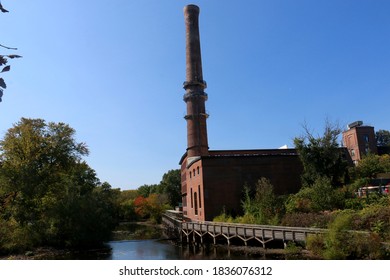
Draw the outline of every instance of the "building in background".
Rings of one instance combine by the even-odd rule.
[[[363,156],[369,153],[378,154],[378,149],[376,143],[374,127],[370,126],[363,125],[363,121],[357,121],[348,125],[347,130],[343,132],[342,136],[343,140],[343,144],[347,149],[352,160],[355,165],[363,158]]]

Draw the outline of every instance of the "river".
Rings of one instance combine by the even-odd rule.
[[[279,250],[268,250],[265,252],[259,248],[227,246],[222,245],[218,246],[209,245],[205,246],[195,246],[191,244],[180,244],[172,240],[162,239],[163,234],[160,228],[148,225],[130,224],[122,224],[114,233],[113,240],[105,244],[105,248],[96,250],[75,252],[64,255],[63,259],[78,259],[101,260],[226,260],[231,259],[235,260],[250,259],[284,259],[288,258],[299,259],[306,258],[301,255],[292,256],[284,254]]]

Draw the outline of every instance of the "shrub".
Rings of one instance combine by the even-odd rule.
[[[261,178],[257,181],[256,185],[254,197],[250,194],[251,190],[247,187],[244,188],[244,200],[242,201],[242,205],[244,212],[244,217],[240,217],[244,220],[249,220],[250,223],[263,224],[271,224],[275,225],[279,223],[279,216],[284,210],[284,203],[283,198],[277,197],[274,192],[273,187],[269,180],[266,178]]]
[[[256,218],[251,214],[248,213],[244,214],[244,216],[237,217],[235,220],[237,223],[246,224],[256,224]]]
[[[386,252],[382,246],[382,239],[378,233],[373,232],[351,231],[360,215],[352,211],[343,211],[338,213],[334,220],[329,225],[328,229],[329,231],[322,236],[309,236],[307,242],[307,248],[317,255],[319,255],[326,259],[333,259],[337,260],[344,259],[382,259],[386,257]]]
[[[320,213],[289,213],[284,216],[281,222],[281,225],[285,226],[298,227],[308,227],[327,228],[328,224],[331,220],[332,216],[330,212],[322,212]]]
[[[329,230],[325,235],[325,250],[323,255],[327,259],[346,259],[350,250],[349,245],[352,238],[351,232],[347,231],[351,228],[352,218],[349,213],[344,212],[339,214],[334,221],[330,223],[328,228]]]
[[[285,206],[287,213],[301,212],[305,213],[310,212],[318,212],[326,210],[331,210],[338,209],[342,207],[344,203],[344,191],[340,189],[333,189],[329,178],[325,177],[318,177],[314,182],[312,186],[308,187],[303,187],[298,193],[291,195],[286,202]]]
[[[285,246],[285,253],[288,255],[296,255],[300,253],[301,253],[302,249],[303,248],[299,246],[298,247],[296,243],[290,241],[287,244],[286,248]]]
[[[325,249],[325,245],[324,236],[325,235],[319,234],[308,235],[306,242],[306,248],[312,252],[315,256],[319,256],[322,257]]]
[[[225,208],[223,208],[222,213],[218,216],[214,217],[213,221],[216,222],[221,222],[232,223],[234,222],[234,218],[230,215],[227,214]]]

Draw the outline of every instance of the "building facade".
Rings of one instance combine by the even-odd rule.
[[[356,122],[349,124],[347,130],[343,132],[342,136],[343,140],[343,144],[347,149],[350,156],[352,160],[355,165],[363,158],[363,156],[369,153],[377,154],[378,150],[376,144],[375,134],[374,127],[370,126],[363,125],[363,121],[356,121]]]

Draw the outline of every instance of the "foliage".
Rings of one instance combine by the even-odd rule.
[[[142,196],[138,196],[134,201],[135,213],[141,218],[145,218],[147,215],[146,208],[147,202],[146,198]]]
[[[359,211],[356,216],[353,223],[353,229],[357,230],[361,230],[372,231],[377,233],[385,240],[390,240],[390,197],[385,197],[377,204],[370,205]]]
[[[213,218],[213,222],[217,222],[232,223],[236,222],[234,218],[230,215],[227,214],[225,208],[223,207],[222,213],[219,215]]]
[[[2,5],[0,1],[0,10],[2,13],[6,13],[10,11],[6,10]]]
[[[365,232],[352,231],[354,216],[353,212],[347,211],[343,211],[337,215],[333,222],[329,223],[328,232],[322,236],[312,236],[308,238],[307,247],[316,254],[321,256],[326,259],[380,259],[385,257],[385,253],[382,247],[380,236],[374,232],[369,233]]]
[[[169,203],[169,204],[172,208],[176,206],[180,203],[182,202],[181,191],[181,171],[178,169],[174,170],[170,170],[166,173],[164,174],[162,179],[159,185],[158,186],[158,193],[166,195],[168,199]]]
[[[324,252],[325,248],[325,246],[324,235],[322,234],[311,234],[307,236],[306,244],[306,248],[313,254],[316,256],[321,256],[321,258]]]
[[[390,145],[390,131],[386,130],[382,130],[380,129],[375,133],[376,143],[377,146],[385,147],[389,147]]]
[[[279,217],[283,210],[283,205],[275,194],[272,185],[268,179],[264,178],[260,178],[256,184],[255,193],[254,197],[250,194],[250,190],[248,187],[244,188],[244,199],[242,202],[242,206],[245,214],[242,220],[253,221],[257,224],[277,224]]]
[[[114,203],[117,199],[116,194],[108,183],[101,184],[96,176],[95,171],[89,167],[81,158],[89,153],[85,143],[77,143],[74,138],[75,130],[63,123],[47,123],[41,119],[23,119],[8,130],[0,144],[0,215],[1,223],[5,224],[8,229],[0,243],[0,251],[43,245],[66,246],[91,246],[99,243],[109,238],[111,230],[116,223],[117,209]],[[15,238],[21,234],[27,238]]]
[[[302,251],[302,247],[299,246],[294,242],[289,241],[286,246],[285,248],[285,252],[287,256],[286,256],[287,258],[292,257],[301,253]]]
[[[363,158],[355,168],[355,170],[354,174],[356,178],[375,178],[378,173],[390,172],[390,155],[385,155],[367,154],[367,155],[363,157]]]
[[[343,206],[344,198],[344,193],[339,189],[334,189],[331,185],[330,179],[326,177],[318,177],[313,183],[312,187],[303,187],[298,193],[290,195],[286,202],[286,205],[285,205],[287,213],[302,212],[316,212],[328,210],[332,210],[340,208]]]
[[[147,199],[146,210],[152,222],[156,223],[160,223],[162,215],[166,210],[170,209],[170,205],[168,204],[168,200],[166,196],[165,195],[157,194],[151,194]]]
[[[169,209],[170,207],[165,196],[155,193],[145,198],[141,195],[134,200],[135,212],[140,218],[149,218],[152,222],[159,223],[161,220],[162,215],[164,211]]]
[[[148,185],[147,184],[140,186],[137,190],[138,194],[146,198],[150,195],[157,192],[158,187],[159,186],[155,184],[151,185]]]
[[[318,177],[324,177],[329,178],[332,187],[339,186],[344,182],[347,170],[347,163],[343,158],[342,151],[339,149],[338,138],[342,130],[336,125],[326,121],[323,136],[315,138],[306,125],[304,127],[305,135],[294,139],[294,143],[297,150],[304,169],[302,177],[303,186],[307,187],[312,185],[316,181]]]
[[[137,214],[136,216],[134,201],[138,195],[138,191],[136,190],[124,190],[119,192],[118,197],[117,203],[119,210],[118,216],[119,220],[124,221],[136,221],[138,218]]]
[[[10,71],[11,67],[12,66],[8,65],[8,59],[20,58],[21,56],[13,54],[7,55],[1,55],[0,53],[0,67],[2,67],[2,69],[0,72],[0,73],[4,73]],[[6,89],[6,84],[3,78],[0,77],[0,102],[2,101],[3,91],[3,89]],[[0,4],[0,11],[3,13],[7,13],[8,11],[3,7],[1,3]],[[11,48],[4,46],[0,44],[0,47],[7,49],[14,50],[16,50],[16,48]]]
[[[135,190],[130,190],[122,191],[119,195],[119,199],[117,203],[119,206],[119,219],[125,221],[135,221],[139,219],[149,219],[153,222],[159,222],[164,211],[177,205],[181,202],[181,185],[180,170],[170,170],[164,174],[160,183],[151,185],[144,184]]]
[[[343,214],[338,215],[334,221],[329,225],[329,232],[325,236],[325,246],[324,257],[327,259],[344,259],[347,257],[350,250],[349,246],[347,245],[352,237],[352,234],[347,230],[351,229],[351,225],[352,219],[350,214],[346,213],[341,213]]]
[[[280,224],[283,226],[298,227],[307,227],[326,228],[331,220],[332,220],[332,216],[330,212],[323,212],[317,213],[311,212],[309,213],[287,213],[284,215],[282,220]]]
[[[180,169],[175,170],[170,170],[163,175],[162,179],[159,184],[148,185],[144,185],[140,186],[137,190],[138,194],[146,198],[156,193],[168,196],[169,204],[173,207],[177,205],[181,202],[181,180]]]

